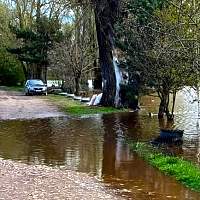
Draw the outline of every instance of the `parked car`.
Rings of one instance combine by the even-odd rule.
[[[43,95],[41,94],[47,95],[47,85],[42,82],[44,81],[37,79],[29,79],[31,80],[27,80],[25,86],[25,95],[34,95],[39,94]]]

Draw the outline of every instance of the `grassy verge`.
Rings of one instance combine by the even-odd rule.
[[[150,145],[143,143],[130,143],[131,149],[137,153],[144,159],[150,163],[150,164],[166,174],[174,177],[180,182],[186,186],[196,191],[200,192],[200,168],[194,164],[181,158],[172,156],[168,156],[161,153]]]
[[[46,98],[56,105],[61,108],[61,110],[69,114],[74,115],[81,116],[79,115],[94,114],[113,113],[127,111],[124,109],[118,109],[111,107],[102,107],[92,106],[88,106],[85,104],[63,96],[55,95],[48,95],[48,96],[44,98]]]
[[[1,89],[7,91],[12,91],[23,92],[24,91],[24,87],[20,86],[8,86],[10,87],[4,86],[0,86]]]

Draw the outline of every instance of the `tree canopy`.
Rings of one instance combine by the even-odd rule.
[[[101,104],[105,106],[123,106],[123,99],[124,91],[129,90],[127,97],[131,102],[136,100],[133,107],[137,107],[137,101],[139,93],[150,87],[154,88],[157,92],[161,101],[159,113],[161,117],[164,113],[170,114],[169,103],[169,96],[171,93],[175,96],[177,91],[186,85],[195,86],[199,85],[199,6],[200,2],[197,0],[191,2],[188,0],[127,0],[71,1],[16,0],[8,3],[12,6],[9,10],[7,4],[0,4],[0,35],[1,46],[8,49],[12,54],[16,55],[22,66],[26,77],[40,78],[46,81],[47,73],[48,69],[55,70],[61,79],[68,77],[73,77],[74,91],[78,94],[79,84],[84,76],[85,72],[91,76],[95,74],[95,69],[100,68],[103,85],[103,93]],[[127,71],[128,86],[124,90],[120,88],[124,84],[123,77],[123,71]],[[130,90],[132,90],[132,97],[130,97]]]
[[[169,94],[172,93],[175,95],[177,91],[186,85],[193,85],[199,81],[199,68],[198,64],[199,50],[199,42],[198,38],[199,32],[196,14],[199,12],[195,5],[189,3],[189,1],[147,1],[134,1],[130,0],[122,2],[122,8],[120,18],[116,26],[117,40],[118,46],[122,52],[121,60],[128,66],[130,74],[137,72],[140,74],[141,82],[142,86],[153,86],[157,91],[161,101],[159,113],[161,117],[165,113],[169,114]]]
[[[7,52],[6,48],[10,48],[16,44],[16,40],[10,28],[10,22],[12,18],[12,13],[6,5],[6,4],[0,2],[0,84],[5,85],[16,85],[17,83],[21,83],[24,81],[24,77],[22,68],[21,64],[17,59],[16,57]]]

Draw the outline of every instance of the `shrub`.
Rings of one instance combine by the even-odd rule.
[[[12,55],[11,55],[5,51],[4,50],[0,50],[0,85],[12,86],[16,85],[20,83],[23,83],[25,79],[22,66],[20,62]]]

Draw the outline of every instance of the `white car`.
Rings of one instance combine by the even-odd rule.
[[[43,95],[41,94],[47,95],[47,85],[42,82],[44,81],[37,79],[29,79],[31,80],[27,80],[25,86],[25,95],[32,95],[39,94]]]

